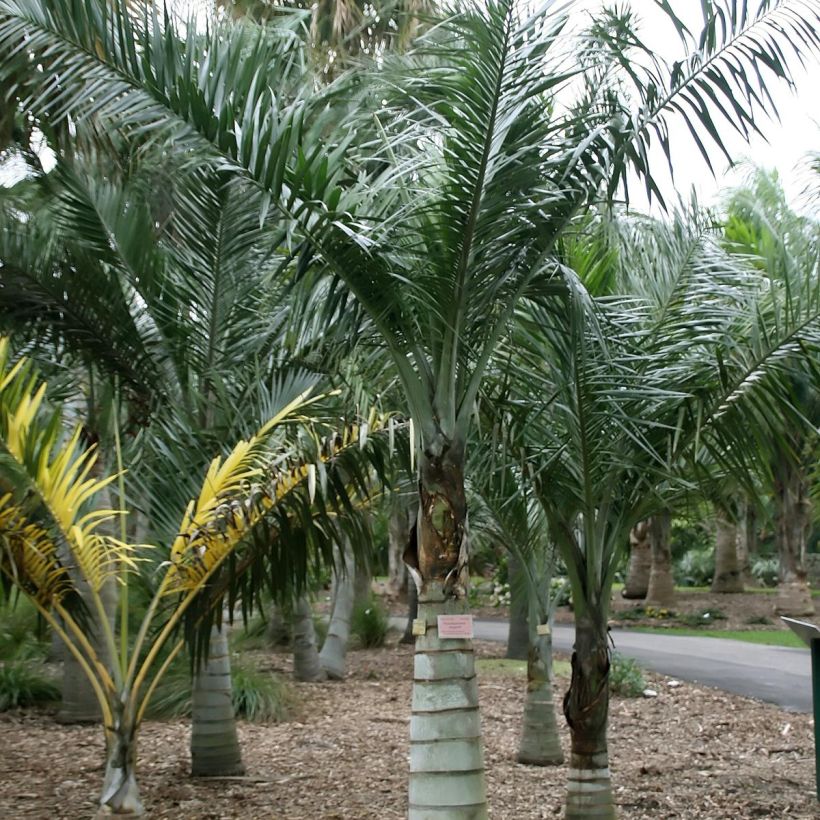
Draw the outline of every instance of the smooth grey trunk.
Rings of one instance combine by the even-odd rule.
[[[210,636],[208,658],[193,679],[191,750],[191,774],[196,777],[231,776],[245,774],[238,738],[232,699],[231,673],[227,623],[220,628],[213,626]]]
[[[776,512],[776,525],[775,540],[780,563],[780,575],[774,610],[779,614],[794,616],[814,615],[815,610],[807,580],[805,557],[811,510],[808,479],[804,465],[782,455],[776,466],[775,496]]]
[[[388,524],[388,582],[387,586],[388,594],[393,597],[400,595],[407,585],[408,579],[408,572],[403,560],[403,555],[409,541],[416,514],[415,506],[409,503],[398,494],[395,494],[392,499]]]
[[[711,591],[715,593],[741,593],[744,589],[737,553],[737,526],[724,509],[716,506],[715,513],[716,540],[715,545],[715,571],[711,587]]]
[[[306,596],[301,596],[296,602],[293,609],[293,624],[292,628],[293,644],[293,672],[296,680],[304,682],[314,682],[324,680],[325,674],[321,667],[317,648],[312,609]]]
[[[439,583],[431,582],[419,596],[419,617],[427,623],[427,633],[416,638],[410,733],[410,769],[409,820],[427,820],[434,817],[454,820],[487,818],[485,774],[478,702],[478,691],[472,641],[464,639],[442,639],[438,638],[437,617],[444,614],[460,614],[464,612],[463,604],[445,596]]]
[[[281,606],[273,604],[270,609],[268,624],[266,630],[266,638],[269,644],[273,647],[287,646],[291,640],[291,627],[284,615]]]
[[[529,601],[526,580],[518,557],[511,551],[508,555],[508,577],[511,596],[508,639],[505,658],[523,660],[528,659],[530,648],[530,640],[528,620]]]
[[[754,512],[749,513],[753,506],[744,498],[739,505],[739,513],[736,528],[736,553],[741,580],[744,585],[754,585],[755,582],[751,572],[751,557],[753,546]]]
[[[67,724],[98,723],[101,719],[101,711],[99,703],[87,676],[73,654],[62,646],[60,653],[63,660],[62,689],[61,705],[55,719],[60,723]],[[97,655],[108,668],[113,668],[108,645],[104,638],[97,613],[91,602],[89,586],[85,580],[77,578],[76,583],[81,595],[88,605],[88,625],[87,634]],[[114,630],[119,588],[113,578],[103,585],[100,594],[110,629]]]
[[[552,688],[552,647],[551,634],[539,634],[533,629],[528,655],[527,674],[528,680],[522,731],[517,758],[519,763],[538,766],[559,765],[563,763],[564,758],[557,726]]]
[[[669,537],[671,526],[671,515],[667,512],[662,512],[650,518],[649,527],[649,537],[651,548],[651,569],[645,604],[647,606],[670,608],[674,606],[676,600],[674,582],[672,571],[672,558]]]
[[[649,534],[649,521],[641,521],[632,530],[629,537],[630,547],[630,554],[626,578],[622,594],[625,599],[642,599],[646,597],[648,592],[652,561],[651,541]]]
[[[100,799],[101,813],[120,815],[140,816],[144,814],[144,808],[141,802],[136,777],[136,733],[133,729],[123,725],[121,719],[116,718],[117,726],[106,728],[106,762],[103,785]]]
[[[418,617],[418,595],[416,586],[411,578],[408,587],[408,617],[404,633],[400,641],[403,644],[409,644],[414,643],[415,639],[412,631],[413,621]]]
[[[319,656],[320,666],[329,679],[340,680],[346,676],[346,654],[349,638],[351,617],[354,604],[354,564],[349,543],[346,542],[339,556],[339,563],[333,574],[333,607],[326,637]]]

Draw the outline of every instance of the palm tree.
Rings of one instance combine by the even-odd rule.
[[[816,460],[818,422],[820,418],[820,394],[817,389],[816,360],[808,359],[804,372],[792,373],[783,386],[809,423],[809,427],[791,425],[785,418],[762,443],[769,453],[771,468],[765,478],[775,503],[775,536],[780,565],[780,578],[776,607],[780,613],[799,616],[814,613],[814,606],[806,579],[805,559],[806,543],[810,519],[810,468]],[[814,294],[820,266],[817,251],[820,229],[817,221],[800,216],[788,207],[784,193],[775,175],[756,170],[746,185],[733,193],[730,200],[726,234],[729,247],[739,253],[754,255],[762,275],[783,294],[783,320],[788,322]]]
[[[303,395],[281,406],[259,433],[211,462],[197,496],[187,504],[163,563],[158,583],[133,645],[129,647],[124,623],[120,624],[121,645],[104,616],[100,591],[106,582],[136,569],[136,549],[99,531],[104,521],[124,512],[89,508],[89,503],[113,478],[91,478],[97,454],[80,449],[80,428],[62,442],[60,414],[40,412],[46,389],[23,358],[12,365],[7,338],[0,340],[0,446],[3,459],[0,474],[0,572],[28,596],[83,669],[97,695],[106,737],[106,770],[100,804],[118,813],[142,813],[136,778],[136,736],[153,689],[186,642],[176,632],[183,622],[188,635],[199,623],[209,630],[214,606],[223,599],[226,578],[258,571],[259,556],[270,551],[274,534],[292,533],[296,522],[314,517],[327,505],[344,510],[338,492],[357,492],[349,477],[362,453],[356,427],[334,434],[322,448],[307,451],[307,461],[277,449],[284,440],[278,428],[287,421],[305,424],[309,399]],[[282,561],[275,583],[283,589],[300,584],[309,550],[289,541],[290,559]],[[98,652],[85,635],[89,612],[80,595],[77,575],[88,585],[91,611],[98,615],[104,632],[105,656]],[[312,485],[317,463],[328,477],[320,489]],[[330,546],[320,541],[316,527],[312,544],[326,554]],[[350,486],[339,489],[337,466]],[[314,510],[314,493],[321,509]]]
[[[760,429],[769,417],[794,414],[776,386],[797,338],[816,346],[820,327],[820,287],[786,326],[778,321],[778,304],[744,261],[726,254],[704,220],[678,218],[672,225],[630,220],[615,254],[623,294],[593,300],[572,273],[567,273],[571,286],[565,304],[551,311],[530,302],[521,308],[522,332],[515,340],[515,358],[524,369],[517,383],[548,398],[539,406],[529,404],[513,390],[508,411],[515,420],[509,433],[533,468],[537,488],[571,581],[576,627],[571,683],[563,708],[571,731],[572,749],[567,806],[568,817],[613,816],[606,727],[610,648],[607,623],[612,586],[631,528],[651,515],[660,524],[662,512],[700,481],[708,487],[731,470],[736,476],[754,476],[761,465],[760,451],[744,441],[751,424]]]
[[[754,118],[772,102],[751,77],[789,76],[786,44],[797,57],[818,46],[817,11],[805,0],[760,3],[756,13],[728,0],[704,2],[704,32],[695,38],[664,3],[686,46],[684,58],[667,63],[645,49],[633,33],[629,14],[607,13],[582,42],[566,36],[567,15],[550,2],[535,16],[512,0],[473,5],[428,32],[406,60],[385,59],[372,87],[356,74],[366,123],[357,135],[336,126],[353,101],[346,77],[317,93],[275,94],[264,81],[270,75],[286,88],[298,87],[292,36],[272,37],[247,24],[181,38],[171,21],[161,26],[130,17],[120,5],[87,0],[68,8],[43,5],[44,0],[1,0],[0,58],[24,36],[28,53],[46,60],[49,76],[0,69],[0,82],[12,84],[36,117],[103,121],[127,137],[173,138],[176,151],[207,157],[261,187],[266,204],[294,224],[305,241],[304,261],[314,260],[343,282],[369,316],[397,372],[418,437],[420,499],[418,550],[409,560],[419,591],[419,617],[429,629],[417,642],[419,676],[414,687],[410,799],[412,817],[440,809],[483,816],[486,804],[472,649],[468,641],[442,645],[436,634],[437,615],[464,610],[468,537],[464,473],[467,436],[482,378],[521,296],[564,291],[554,274],[553,249],[576,215],[604,191],[613,196],[632,165],[650,192],[657,192],[646,154],[652,136],[670,154],[667,114],[683,117],[705,155],[706,134],[722,146],[710,106],[742,133],[759,129]],[[66,85],[48,81],[58,72]]]

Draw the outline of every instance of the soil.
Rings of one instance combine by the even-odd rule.
[[[294,684],[302,705],[292,720],[274,725],[239,724],[247,777],[195,782],[189,775],[189,727],[185,721],[147,722],[141,730],[139,780],[150,818],[326,820],[397,820],[406,816],[407,758],[412,648],[396,645],[382,649],[350,652],[348,679],[338,683]],[[658,696],[629,700],[613,697],[611,709],[610,752],[615,793],[621,818],[720,820],[724,818],[788,818],[794,820],[820,817],[814,786],[813,728],[810,717],[695,685],[647,674],[647,681]],[[60,727],[46,711],[24,711],[0,714],[0,818],[85,818],[93,816],[102,776],[103,741],[100,727]],[[566,768],[531,768],[515,763],[525,684],[524,676],[507,668],[479,673],[491,817],[501,820],[526,820],[561,816]],[[280,674],[290,674],[290,660],[285,654],[268,654],[264,662]],[[503,645],[476,643],[480,657],[500,657]],[[556,678],[557,703],[569,681]],[[567,729],[560,719],[564,750],[568,750]]]

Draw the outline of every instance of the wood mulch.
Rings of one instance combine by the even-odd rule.
[[[239,725],[248,775],[244,778],[194,782],[188,775],[189,726],[184,721],[146,723],[141,732],[139,781],[150,818],[281,818],[285,820],[389,820],[406,817],[407,745],[412,649],[392,646],[385,649],[349,653],[350,676],[342,683],[294,684],[302,703],[294,719],[277,725]],[[610,743],[614,789],[622,818],[675,818],[699,820],[820,817],[814,790],[813,728],[810,717],[688,683],[670,687],[668,678],[646,675],[658,697],[612,701]],[[102,775],[102,735],[98,727],[60,727],[42,710],[0,714],[0,818],[84,818],[93,816]],[[494,670],[479,674],[491,816],[500,820],[525,820],[561,816],[566,768],[531,768],[514,762],[526,683],[521,673]],[[288,656],[272,653],[265,662],[283,674],[290,671]],[[479,643],[477,649],[482,657],[499,657],[502,646]],[[568,680],[556,680],[557,702]],[[560,722],[565,751],[569,748],[566,727]]]

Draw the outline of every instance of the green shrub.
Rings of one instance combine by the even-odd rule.
[[[296,702],[294,691],[286,682],[272,672],[260,670],[255,663],[246,659],[231,657],[231,670],[232,698],[235,716],[254,722],[276,722],[285,720],[291,713]],[[152,698],[148,712],[151,718],[189,717],[191,713],[192,679],[186,662],[180,661],[173,664],[158,686]]]
[[[43,626],[34,607],[27,599],[21,598],[20,600],[0,606],[0,660],[18,660],[44,658],[48,650],[48,645],[43,639]]]
[[[243,660],[236,660],[232,667],[233,704],[235,715],[252,722],[280,722],[286,720],[291,714],[296,702],[294,691],[284,680],[272,672],[260,670],[256,664]]]
[[[564,577],[552,577],[550,580],[550,595],[555,606],[567,606],[571,604],[571,587],[568,579]]]
[[[714,574],[714,552],[710,550],[690,550],[677,561],[674,567],[674,575],[676,584],[683,587],[704,586],[711,584]]]
[[[16,660],[5,662],[0,662],[0,711],[56,701],[60,699],[60,690],[56,683],[45,671],[39,662],[30,660]]]
[[[635,660],[624,657],[613,651],[609,675],[609,685],[611,693],[628,698],[640,697],[647,686],[641,670]]]
[[[267,633],[268,622],[261,614],[257,614],[249,618],[247,624],[240,629],[238,628],[231,631],[229,640],[232,648],[236,650],[261,650],[266,649],[268,645]]]
[[[746,619],[745,623],[748,625],[772,625],[772,620],[764,615],[760,615],[756,616],[752,616]]]
[[[366,648],[377,648],[384,645],[389,627],[389,622],[381,603],[372,596],[369,600],[357,604],[354,608],[351,619],[351,632],[358,640],[361,647]]]
[[[779,561],[777,558],[756,557],[752,560],[751,567],[751,574],[760,585],[764,587],[773,587],[777,585],[779,578]]]
[[[717,621],[726,620],[727,616],[723,611],[717,608],[705,609],[697,613],[690,613],[682,614],[677,617],[678,621],[685,625],[694,627],[707,626]]]

